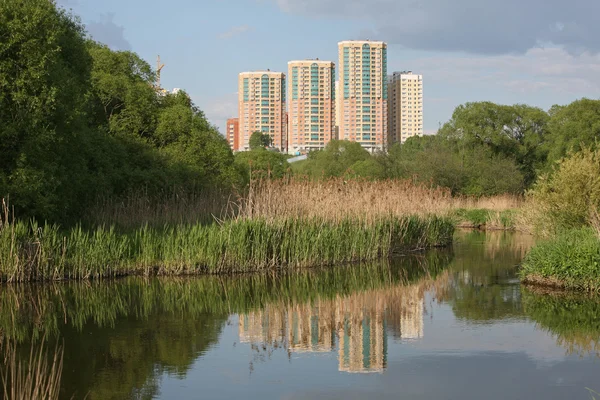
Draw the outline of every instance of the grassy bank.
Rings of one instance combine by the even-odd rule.
[[[70,279],[81,280],[137,274],[152,275],[215,274],[250,272],[282,268],[292,269],[373,260],[394,254],[450,244],[454,228],[450,219],[432,216],[424,217],[415,216],[403,217],[388,216],[373,218],[349,218],[333,221],[318,217],[292,218],[240,218],[210,225],[192,224],[166,225],[160,228],[146,226],[123,233],[113,228],[100,227],[89,230],[76,227],[64,232],[54,225],[39,225],[34,222],[10,221],[6,216],[0,228],[0,280],[14,282]]]
[[[487,230],[517,230],[517,218],[518,210],[514,209],[499,210],[479,209],[475,208],[471,209],[460,208],[454,210],[450,213],[456,222],[456,226],[462,228],[471,228]]]
[[[540,178],[528,195],[527,203],[523,209],[523,215],[528,219],[534,233],[543,239],[531,251],[524,261],[521,273],[524,282],[534,284],[559,288],[596,292],[600,291],[600,149],[584,149],[576,153],[571,153],[557,164],[551,174]]]
[[[521,276],[524,283],[567,289],[590,291],[600,291],[600,240],[597,230],[587,227],[571,230],[540,242],[532,248],[524,260],[521,272]]]

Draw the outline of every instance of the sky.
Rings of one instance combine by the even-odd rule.
[[[388,43],[388,72],[410,70],[423,75],[424,95],[424,131],[433,134],[440,125],[449,120],[455,107],[466,102],[489,101],[504,104],[527,104],[547,109],[556,104],[565,104],[582,97],[598,99],[600,91],[600,25],[596,22],[600,11],[600,0],[268,0],[56,0],[59,4],[80,17],[91,37],[116,50],[132,50],[154,66],[158,54],[165,65],[161,74],[161,84],[165,89],[180,88],[185,90],[205,113],[208,119],[224,132],[226,118],[237,117],[237,82],[239,72],[266,69],[287,73],[287,61],[314,57],[337,62],[337,42],[344,40],[382,40]]]

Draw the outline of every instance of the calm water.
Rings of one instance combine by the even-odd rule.
[[[521,287],[516,277],[516,267],[532,242],[529,237],[506,233],[459,232],[453,249],[439,250],[383,263],[280,275],[227,278],[168,279],[129,279],[111,283],[77,284],[0,288],[0,333],[24,341],[26,354],[31,338],[45,334],[53,340],[64,340],[65,354],[62,391],[65,398],[112,399],[146,398],[151,399],[477,399],[592,399],[586,387],[600,391],[600,300],[591,297],[534,292]]]

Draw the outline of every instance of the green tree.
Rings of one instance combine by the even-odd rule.
[[[386,162],[388,177],[410,179],[451,189],[453,194],[462,194],[479,196],[506,193],[521,193],[524,188],[524,178],[518,166],[514,160],[501,154],[496,154],[485,145],[474,143],[467,147],[461,148],[460,143],[440,135],[409,138],[403,145],[396,144],[390,148]]]
[[[389,178],[412,179],[419,182],[428,183],[448,188],[455,194],[462,193],[467,183],[467,173],[458,152],[452,146],[452,142],[440,136],[411,137],[403,145],[397,144],[390,148],[387,159]]]
[[[253,132],[249,140],[249,146],[251,150],[270,147],[272,143],[272,140],[270,136],[261,132]]]
[[[375,180],[385,178],[386,174],[385,168],[383,164],[376,159],[374,156],[366,160],[362,160],[358,161],[351,165],[348,171],[348,177],[358,177]]]
[[[550,119],[548,123],[548,135],[546,145],[546,149],[548,153],[549,169],[559,160],[567,154],[570,150],[579,151],[584,148],[594,145],[600,142],[600,100],[591,100],[585,98],[574,102],[566,106],[553,106],[550,111]]]
[[[477,102],[464,104],[456,108],[450,121],[441,128],[438,134],[449,139],[456,141],[460,149],[467,149],[472,146],[485,145],[495,154],[514,159],[525,179],[527,185],[535,180],[536,170],[544,166],[546,158],[546,153],[542,145],[546,135],[549,115],[541,109],[524,105],[500,105],[489,102]]]
[[[130,135],[141,138],[149,138],[156,128],[159,103],[158,97],[154,88],[154,74],[150,65],[133,52],[125,51],[113,51],[106,46],[95,42],[88,42],[89,52],[93,59],[92,80],[92,93],[94,122],[99,126],[104,127],[113,134],[124,135]]]
[[[553,173],[541,177],[529,193],[532,201],[531,221],[539,234],[547,236],[554,234],[562,230],[582,227],[590,222],[590,216],[600,211],[600,150],[584,149],[577,153],[573,152],[556,164]]]
[[[0,196],[10,194],[12,203],[20,215],[57,219],[65,216],[67,210],[77,206],[78,196],[85,189],[80,186],[81,176],[86,169],[77,153],[79,145],[87,131],[84,118],[86,109],[91,67],[91,59],[87,51],[82,25],[63,10],[57,9],[52,1],[45,0],[16,0],[0,2],[0,95]]]
[[[308,154],[307,162],[303,166],[302,171],[312,178],[330,177],[339,177],[349,172],[349,169],[358,162],[370,160],[371,154],[361,146],[360,143],[340,140],[331,140],[323,150],[318,151],[314,151]],[[365,165],[357,164],[358,168],[364,171]]]
[[[260,148],[245,152],[240,152],[235,155],[235,161],[237,168],[245,183],[249,183],[250,179],[264,179],[271,178],[275,179],[284,177],[289,170],[290,166],[285,155],[277,152],[267,150],[263,148]]]

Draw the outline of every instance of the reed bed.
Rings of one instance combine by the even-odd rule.
[[[326,181],[286,180],[256,182],[250,189],[246,197],[240,201],[238,213],[244,216],[255,217],[299,216],[306,217],[320,217],[332,220],[339,220],[349,216],[376,217],[382,215],[404,216],[409,215],[451,215],[454,209],[484,209],[492,211],[501,211],[518,208],[522,205],[522,199],[516,196],[506,195],[485,198],[453,197],[448,189],[415,183],[409,180],[382,180],[378,181],[356,180],[345,180],[337,177]]]
[[[182,224],[209,223],[215,219],[220,220],[244,218],[318,217],[335,221],[351,217],[372,218],[390,215],[398,216],[435,214],[445,216],[458,209],[483,209],[494,212],[521,208],[523,201],[520,196],[506,195],[479,198],[452,196],[449,190],[406,180],[390,180],[372,181],[356,179],[350,180],[336,178],[320,181],[311,181],[303,179],[286,178],[281,180],[254,181],[246,191],[231,191],[190,193],[174,191],[164,196],[151,197],[146,193],[133,193],[122,199],[102,199],[87,216],[86,222],[91,225],[116,225],[123,228],[134,229],[145,223],[151,223],[154,227],[166,224]]]
[[[406,217],[346,218],[335,221],[320,217],[274,218],[268,219],[264,217],[241,218],[208,225],[196,224],[165,225],[161,228],[147,226],[124,233],[113,228],[98,227],[87,231],[79,225],[63,233],[56,225],[39,225],[34,221],[28,223],[10,219],[6,209],[0,228],[0,281],[17,282],[70,279],[83,280],[122,276],[134,274],[155,275],[213,274],[251,272],[283,268],[292,269],[358,262],[388,257],[395,253],[412,251],[451,244],[454,227],[448,218],[410,216]]]
[[[175,188],[168,192],[155,195],[151,195],[146,191],[131,192],[126,195],[117,198],[109,197],[101,197],[86,215],[83,222],[87,225],[94,226],[102,225],[107,226],[115,225],[122,228],[131,229],[137,228],[144,224],[149,223],[154,226],[163,226],[167,224],[194,224],[198,223],[209,224],[214,222],[215,218],[220,218],[231,214],[232,205],[237,203],[241,198],[236,191],[226,190],[183,190]]]

